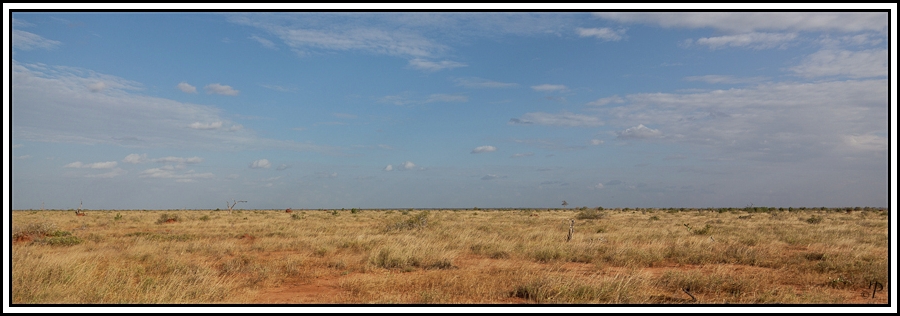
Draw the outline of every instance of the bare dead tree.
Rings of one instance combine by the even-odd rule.
[[[233,211],[233,207],[238,203],[244,202],[244,203],[248,202],[244,200],[240,201],[235,201],[233,198],[233,203],[229,203],[226,199],[226,204],[230,213]]]

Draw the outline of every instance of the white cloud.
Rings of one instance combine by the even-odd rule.
[[[284,170],[291,168],[291,165],[283,164],[281,164],[275,169],[279,171]]]
[[[205,89],[209,95],[213,93],[223,95],[235,96],[238,95],[239,91],[234,89],[230,86],[226,85],[222,85],[218,83],[210,84],[206,86],[205,85]]]
[[[256,35],[253,35],[249,38],[258,42],[268,49],[277,49],[275,44],[271,41],[267,39],[260,37]]]
[[[596,185],[592,186],[592,188],[597,189],[601,189],[605,186],[601,183],[597,183]]]
[[[442,102],[468,102],[468,97],[461,95],[436,94],[435,94],[431,94],[425,102],[425,103]]]
[[[117,166],[117,161],[101,162],[86,164],[84,164],[79,161],[75,161],[77,162],[69,163],[63,167],[70,168],[79,168],[102,169],[111,169]]]
[[[407,161],[399,165],[399,167],[403,170],[411,170],[415,168],[416,166],[415,164],[410,161]]]
[[[13,30],[12,35],[12,42],[13,48],[22,50],[45,49],[52,49],[56,48],[62,44],[61,42],[47,39],[36,34],[19,30]]]
[[[405,15],[333,14],[306,15],[296,17],[260,14],[252,15],[233,15],[229,18],[231,22],[252,26],[264,30],[277,37],[299,54],[304,55],[312,55],[318,50],[347,51],[360,51],[368,53],[401,57],[419,58],[432,56],[446,50],[445,46],[437,43],[421,35],[422,29],[410,22],[398,23]],[[435,19],[429,19],[428,23],[433,23]]]
[[[273,85],[261,84],[259,85],[265,88],[281,92],[294,92],[298,89],[294,87],[285,87],[277,85]]]
[[[592,102],[587,103],[587,105],[596,106],[602,106],[613,103],[623,103],[624,101],[622,98],[617,95],[613,95],[615,96],[605,98],[601,98],[596,100]]]
[[[147,154],[129,154],[129,155],[125,157],[122,161],[128,163],[135,164],[142,163],[146,161],[147,161]]]
[[[33,157],[30,155],[21,155],[23,156],[18,156],[15,158],[20,159],[27,159]]]
[[[684,78],[684,80],[689,81],[697,81],[704,82],[712,84],[730,84],[753,83],[757,83],[766,79],[762,77],[751,77],[743,78],[725,75],[704,75],[702,76],[689,76]]]
[[[479,146],[472,150],[471,153],[476,154],[474,153],[479,153],[492,152],[496,151],[496,147],[492,146]]]
[[[541,85],[532,86],[531,88],[536,91],[543,92],[564,91],[568,88],[564,85],[543,84]]]
[[[391,171],[393,170],[393,166],[389,164],[382,170],[387,171]]]
[[[409,65],[417,69],[430,72],[439,71],[439,70],[457,68],[462,67],[466,67],[467,65],[463,63],[456,62],[450,61],[443,61],[437,62],[429,61],[422,59],[417,58],[409,61]]]
[[[104,90],[108,87],[105,82],[99,81],[101,82],[97,82],[91,83],[87,85],[88,89],[92,92],[100,92]]]
[[[480,78],[460,78],[455,80],[458,86],[470,88],[509,88],[519,86],[515,83],[507,83],[495,81],[488,80]]]
[[[454,102],[468,102],[468,97],[463,95],[439,94],[430,94],[427,98],[423,99],[419,97],[412,96],[407,91],[398,95],[386,96],[380,98],[376,101],[383,103],[389,103],[402,106],[405,105],[416,105],[443,102],[441,103]]]
[[[880,77],[887,76],[888,72],[887,60],[888,56],[887,50],[874,49],[874,50],[855,51],[837,50],[822,50],[805,57],[798,66],[793,67],[789,69],[799,76],[809,78],[832,76],[844,76],[852,78],[861,78]]]
[[[604,143],[604,141],[600,139],[591,139],[590,142],[590,144],[596,146]]]
[[[184,158],[182,157],[166,156],[168,157],[157,158],[152,160],[153,162],[162,163],[171,163],[180,165],[187,164],[195,164],[203,162],[203,158],[195,156],[195,157]]]
[[[252,161],[254,162],[250,163],[249,168],[254,169],[264,168],[268,168],[272,165],[271,164],[267,159],[259,159],[261,160]]]
[[[533,124],[542,125],[579,127],[592,126],[600,126],[604,124],[599,118],[580,114],[576,114],[565,112],[558,114],[554,114],[539,112],[524,113],[521,118],[514,118],[509,121],[509,124],[524,124],[528,125]]]
[[[161,168],[152,168],[142,171],[139,175],[140,178],[155,178],[174,179],[178,182],[193,182],[197,179],[209,179],[214,177],[214,174],[210,173],[197,173],[193,170],[189,170],[183,173],[177,173],[173,170]]]
[[[518,153],[514,154],[511,156],[512,158],[525,157],[533,156],[535,154],[530,152],[528,153]]]
[[[692,41],[687,39],[686,44],[694,43],[698,45],[708,46],[709,48],[714,50],[726,47],[735,47],[757,49],[766,49],[779,47],[784,48],[786,44],[798,37],[796,33],[761,33],[756,32],[741,34],[702,38]]]
[[[217,122],[205,123],[196,122],[189,124],[191,125],[187,126],[193,129],[204,130],[209,130],[218,129],[222,127],[224,122],[220,121],[215,121]]]
[[[854,150],[862,151],[883,152],[888,146],[888,139],[877,135],[867,134],[865,135],[846,135],[842,137],[844,144]]]
[[[196,87],[193,86],[185,82],[182,82],[177,85],[177,88],[183,92],[188,93],[196,93],[197,91]]]
[[[862,146],[851,146],[852,142],[845,141],[845,135],[887,135],[888,127],[886,119],[888,87],[885,79],[826,81],[807,83],[782,82],[760,84],[756,86],[689,93],[643,93],[624,96],[627,104],[623,106],[597,109],[598,115],[613,118],[621,130],[617,133],[620,138],[657,136],[660,141],[691,144],[706,147],[710,152],[738,159],[760,159],[768,161],[800,161],[804,159],[857,159],[873,166],[884,164]],[[881,146],[879,152],[885,155],[887,147]]]
[[[625,32],[625,29],[615,30],[608,28],[577,28],[579,36],[584,37],[593,37],[605,40],[606,41],[618,41],[622,39]]]
[[[222,133],[195,132],[187,127],[194,123],[223,121],[223,126],[240,126],[222,118],[220,108],[180,102],[133,93],[128,90],[142,90],[140,83],[79,68],[18,63],[13,60],[11,92],[16,98],[13,105],[17,110],[12,112],[13,131],[21,141],[59,142],[63,143],[123,145],[135,148],[160,148],[221,149],[224,142],[235,149],[280,149],[334,153],[340,150],[335,147],[318,145],[293,141],[262,138],[245,129]],[[91,92],[85,87],[100,80],[108,87],[101,92]]]
[[[488,174],[481,178],[481,180],[490,180],[506,178],[508,177],[504,175]]]
[[[657,24],[662,27],[689,28],[710,28],[731,33],[742,33],[762,31],[818,31],[861,32],[865,31],[886,32],[887,28],[887,13],[856,12],[728,12],[662,13],[653,12],[647,13],[635,13],[601,12],[593,15],[620,22]]]
[[[658,130],[652,129],[640,124],[640,125],[633,127],[628,128],[623,131],[618,132],[618,138],[625,139],[633,139],[654,138],[659,137],[663,134]]]

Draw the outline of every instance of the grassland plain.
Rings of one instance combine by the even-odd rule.
[[[404,209],[386,210],[249,210],[221,211],[207,210],[157,211],[135,210],[88,210],[83,217],[71,211],[12,211],[12,304],[515,304],[888,304],[888,217],[885,209],[786,209],[764,208],[724,209],[580,209],[425,210]],[[566,242],[571,219],[575,220],[572,239]]]

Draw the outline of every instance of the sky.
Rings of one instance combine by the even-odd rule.
[[[889,32],[896,35],[895,12],[731,12],[572,11],[478,12],[30,12],[8,11],[4,18],[7,77],[5,142],[12,209],[225,209],[236,200],[238,209],[443,208],[533,208],[614,207],[886,207],[892,202],[890,167],[897,167],[888,142],[895,133],[891,101]]]

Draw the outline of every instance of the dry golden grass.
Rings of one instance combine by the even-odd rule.
[[[689,210],[631,209],[619,210],[303,210],[287,213],[282,210],[198,211],[87,211],[84,217],[69,211],[13,211],[12,304],[109,304],[128,303],[151,304],[209,303],[469,304],[887,304],[886,290],[873,292],[872,281],[888,287],[888,222],[885,209],[846,211],[842,209],[789,211],[747,209]],[[573,240],[566,241],[570,219],[576,219]]]

